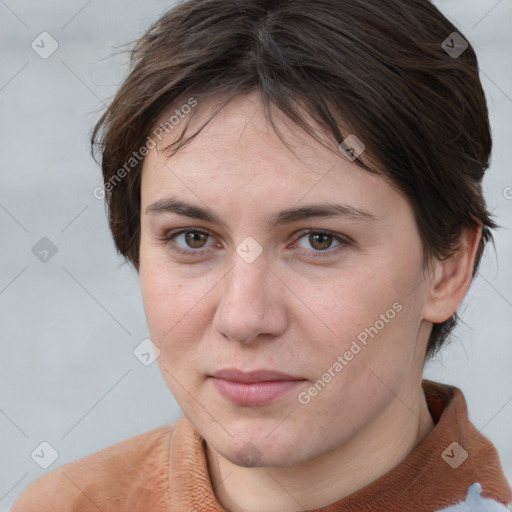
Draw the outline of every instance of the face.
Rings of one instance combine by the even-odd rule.
[[[142,174],[141,203],[140,282],[150,336],[160,351],[159,364],[163,376],[185,415],[216,452],[237,465],[285,466],[306,461],[347,443],[383,413],[397,394],[406,393],[421,375],[426,341],[419,334],[427,291],[420,240],[409,202],[381,177],[363,170],[341,153],[334,153],[301,131],[276,110],[272,116],[292,150],[286,147],[266,120],[257,96],[252,94],[232,100],[191,142],[169,158],[154,148],[145,159]],[[193,132],[214,109],[215,103],[200,104],[189,128]],[[177,133],[169,132],[159,148],[171,142]]]

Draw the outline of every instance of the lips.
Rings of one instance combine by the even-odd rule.
[[[302,384],[306,380],[299,377],[292,376],[281,372],[270,370],[256,370],[245,372],[232,368],[219,371],[214,373],[211,378],[218,392],[227,400],[236,405],[244,407],[251,407],[267,405],[274,402]]]
[[[252,383],[274,381],[284,381],[305,380],[299,377],[295,377],[281,372],[269,370],[256,370],[245,372],[235,369],[225,369],[215,373],[211,376],[218,378],[235,382]]]

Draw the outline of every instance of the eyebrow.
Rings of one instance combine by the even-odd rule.
[[[271,216],[268,221],[268,225],[270,229],[280,225],[284,225],[313,218],[345,218],[355,221],[375,221],[379,218],[369,211],[344,204],[323,203],[319,204],[312,204],[284,209]],[[146,214],[176,214],[217,224],[229,229],[225,222],[214,212],[209,208],[195,205],[187,203],[176,198],[171,197],[160,199],[150,205],[146,209]]]

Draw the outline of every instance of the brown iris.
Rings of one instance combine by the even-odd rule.
[[[324,250],[329,248],[332,242],[332,235],[324,234],[309,234],[309,241],[314,248],[318,250]]]
[[[199,248],[203,247],[204,243],[207,239],[208,235],[198,232],[187,232],[185,235],[185,240],[187,244],[188,245],[192,248]]]

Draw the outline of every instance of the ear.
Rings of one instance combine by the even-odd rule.
[[[444,260],[436,260],[428,296],[423,311],[423,319],[433,323],[442,323],[453,315],[467,292],[471,283],[475,259],[482,233],[482,224],[475,228],[464,227],[459,236],[459,247],[451,256]]]

